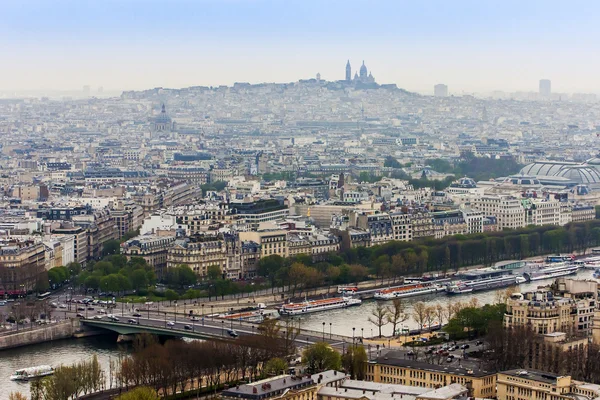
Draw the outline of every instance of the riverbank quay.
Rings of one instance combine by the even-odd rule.
[[[20,347],[41,343],[65,339],[85,337],[93,335],[102,334],[103,332],[85,327],[80,322],[79,318],[71,318],[53,323],[39,326],[29,329],[25,329],[17,331],[8,331],[0,334],[0,351]]]
[[[167,312],[172,315],[176,313],[182,316],[189,315],[191,311],[195,316],[220,314],[256,306],[261,303],[269,307],[277,307],[284,303],[296,301],[302,301],[306,298],[337,295],[337,286],[322,286],[322,287],[292,290],[280,287],[274,288],[272,293],[259,295],[255,293],[243,294],[237,296],[229,295],[221,299],[214,299],[202,298],[187,300],[180,300],[176,302],[163,301],[150,304],[134,303],[124,303],[129,307],[153,311]],[[397,286],[403,277],[369,280],[346,286],[356,287],[358,292]],[[457,273],[491,266],[480,264],[460,268]],[[592,247],[583,250],[572,252],[577,257],[582,257],[590,254]],[[523,261],[531,261],[543,259],[544,255],[524,258]],[[440,274],[439,278],[444,277]]]

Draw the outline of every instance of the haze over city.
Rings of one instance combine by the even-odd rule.
[[[449,85],[451,93],[502,91],[536,91],[538,79],[551,78],[555,92],[600,92],[597,74],[600,55],[594,51],[599,35],[596,17],[600,11],[600,3],[587,1],[376,1],[267,1],[263,0],[187,1],[50,1],[28,0],[3,2],[0,49],[5,56],[0,68],[0,90],[79,90],[83,85],[102,86],[107,90],[125,90],[155,87],[174,87],[231,85],[235,82],[291,82],[321,74],[322,78],[330,81],[343,79],[343,66],[348,58],[357,68],[364,59],[376,74],[379,83],[392,83],[411,91],[430,93],[434,84],[443,82]]]
[[[600,107],[598,3],[577,1],[179,0],[13,0],[0,6],[0,400],[433,400],[600,400]]]

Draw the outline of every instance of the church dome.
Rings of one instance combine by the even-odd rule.
[[[164,104],[163,104],[161,109],[161,113],[155,118],[155,122],[158,124],[159,123],[169,124],[171,123],[171,119],[167,113],[166,114],[166,109]]]
[[[367,68],[364,63],[364,60],[363,63],[360,69],[360,76],[367,76]]]
[[[468,188],[475,188],[477,187],[476,182],[472,179],[468,177],[464,177],[451,184],[451,187]]]

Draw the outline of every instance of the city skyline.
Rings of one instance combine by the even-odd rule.
[[[235,82],[292,82],[321,74],[322,80],[344,80],[343,65],[348,58],[357,67],[364,58],[376,75],[378,83],[392,83],[411,91],[432,93],[434,84],[442,82],[448,85],[450,93],[502,91],[537,91],[539,79],[551,79],[554,92],[600,92],[600,84],[594,83],[598,56],[584,50],[591,47],[597,31],[592,17],[600,6],[593,4],[582,5],[535,1],[521,4],[514,1],[486,4],[462,1],[448,5],[440,1],[419,5],[383,1],[367,6],[358,2],[292,2],[232,0],[223,2],[209,1],[196,2],[178,1],[168,3],[129,1],[124,2],[80,3],[66,0],[59,2],[34,1],[7,4],[4,9],[7,23],[0,27],[0,34],[12,38],[0,47],[11,59],[0,67],[3,80],[0,90],[80,90],[85,85],[113,90],[131,90],[148,88],[231,85]]]

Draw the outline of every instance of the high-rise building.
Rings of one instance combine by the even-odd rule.
[[[85,96],[89,96],[90,94],[90,86],[88,85],[84,85],[83,88],[83,95]]]
[[[349,60],[348,60],[346,65],[345,80],[349,82],[352,78],[351,73],[351,66]]]
[[[543,79],[539,81],[539,94],[544,97],[549,97],[551,94],[551,81],[547,79]]]
[[[444,84],[436,84],[434,87],[434,96],[437,97],[447,97],[448,95],[448,86]]]

